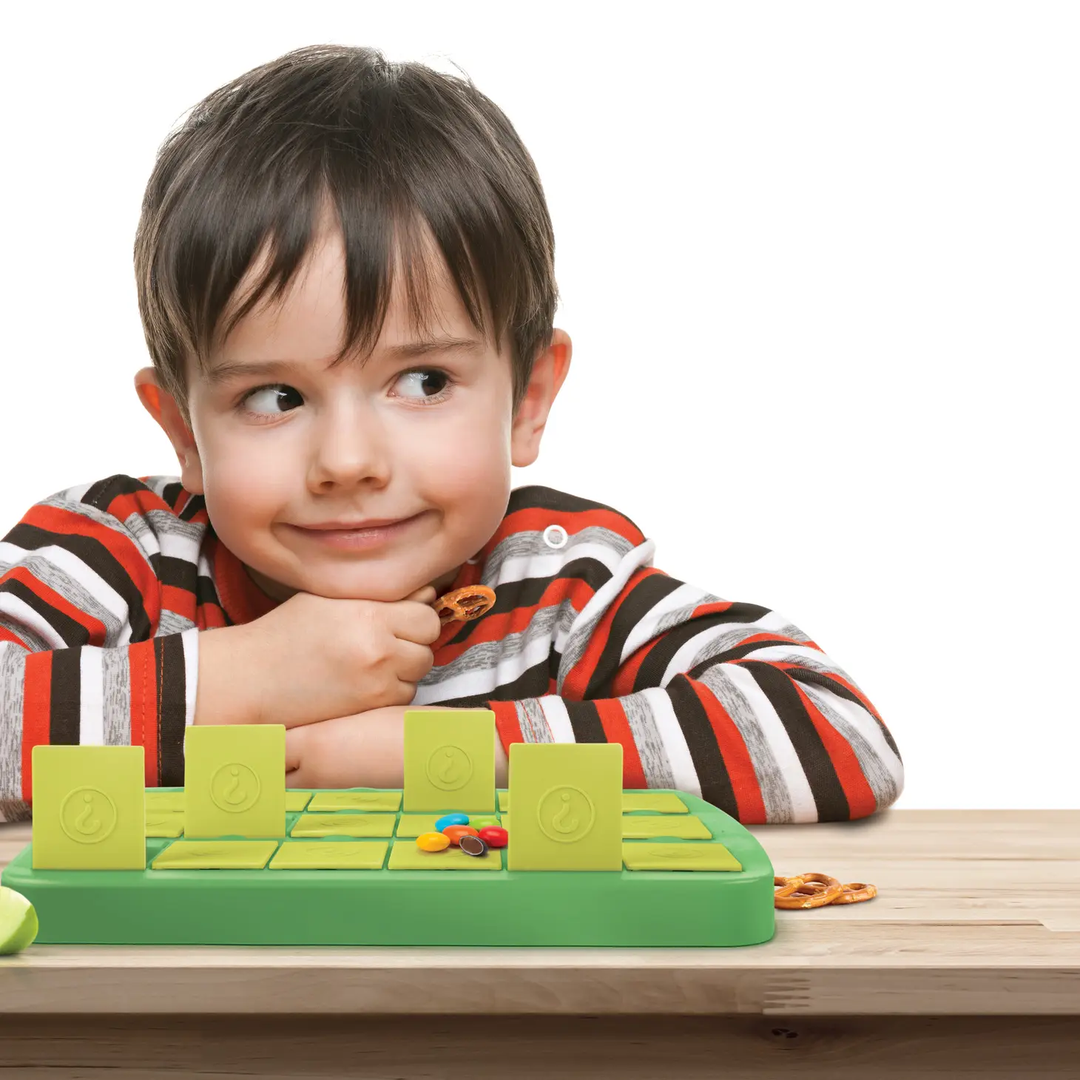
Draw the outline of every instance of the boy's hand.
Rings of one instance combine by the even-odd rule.
[[[412,702],[416,687],[432,667],[434,656],[431,646],[441,634],[440,620],[431,605],[437,593],[429,584],[399,602],[327,598],[300,591],[263,616],[236,629],[243,629],[247,672],[237,672],[237,677],[252,679],[257,721],[291,727]]]

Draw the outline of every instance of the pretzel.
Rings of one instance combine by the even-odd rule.
[[[858,882],[841,885],[837,879],[825,874],[813,873],[804,873],[791,877],[774,876],[774,886],[781,886],[774,891],[774,904],[777,908],[790,909],[805,909],[833,904],[853,903],[872,899],[877,893],[875,885]]]
[[[481,584],[458,589],[446,594],[434,601],[433,606],[443,626],[454,620],[468,621],[478,618],[489,610],[495,602],[495,592],[490,588]]]

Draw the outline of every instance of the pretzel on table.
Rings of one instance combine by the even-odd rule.
[[[481,585],[474,585],[454,590],[435,600],[432,605],[439,616],[443,626],[454,620],[467,621],[478,618],[489,610],[495,602],[495,593],[491,588]]]
[[[842,884],[835,878],[821,873],[804,873],[791,877],[774,876],[774,886],[781,886],[774,891],[774,906],[784,909],[807,909],[833,904],[854,903],[871,899],[877,894],[875,885],[859,882]]]

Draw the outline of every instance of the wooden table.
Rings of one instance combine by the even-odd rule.
[[[861,1078],[1080,1077],[1080,811],[893,811],[851,824],[753,827],[779,874],[815,871],[878,885],[878,898],[856,905],[777,913],[777,936],[762,946],[710,950],[488,950],[356,948],[156,948],[37,946],[0,962],[0,1076],[75,1077],[97,1068],[110,1076],[204,1076],[422,1078],[426,1080],[615,1077],[625,1080],[713,1077]],[[29,825],[0,825],[0,867],[29,840]]]

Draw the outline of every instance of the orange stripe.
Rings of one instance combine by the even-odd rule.
[[[25,801],[32,801],[32,748],[37,745],[49,744],[50,722],[52,650],[27,654],[25,664],[24,695],[22,726],[22,796]]]
[[[866,817],[874,813],[877,808],[876,798],[859,764],[858,759],[850,745],[820,712],[814,703],[796,680],[791,680],[803,703],[823,743],[846,795],[850,810],[850,820]]]
[[[580,659],[568,673],[563,684],[563,695],[573,700],[582,700],[597,667],[611,634],[611,628],[621,606],[635,587],[646,578],[660,572],[653,568],[640,568],[633,573],[620,592],[609,605],[600,621],[597,625]]]
[[[147,787],[159,786],[157,717],[158,713],[158,694],[154,645],[154,639],[129,645],[131,719],[131,746],[144,746],[145,782]]]
[[[77,607],[33,574],[29,568],[24,565],[14,566],[2,579],[6,581],[17,580],[24,585],[37,597],[53,609],[61,613],[86,630],[88,639],[86,644],[101,647],[104,643],[107,632],[104,624]]]
[[[511,743],[525,741],[520,726],[514,702],[498,701],[493,701],[486,704],[495,714],[496,729],[508,757]]]
[[[745,825],[766,823],[766,811],[761,789],[750,754],[741,733],[721,702],[704,682],[687,678],[688,682],[701,702],[707,716],[729,776],[738,810],[737,820]]]

